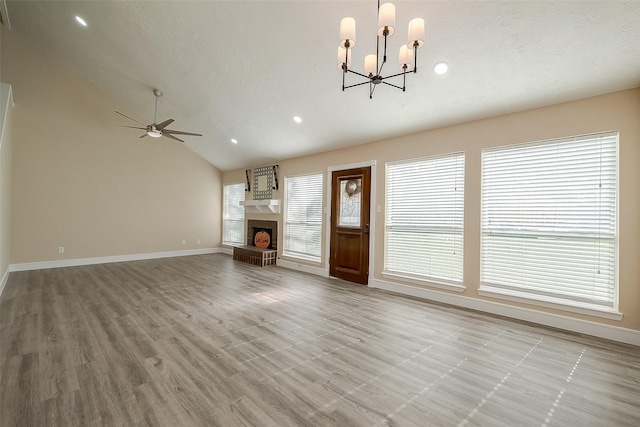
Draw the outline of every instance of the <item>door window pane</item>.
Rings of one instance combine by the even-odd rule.
[[[347,179],[340,179],[340,199],[339,226],[356,227],[360,227],[361,220],[362,181],[360,177],[356,179],[351,178]]]

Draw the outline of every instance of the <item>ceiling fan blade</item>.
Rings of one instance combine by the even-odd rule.
[[[149,135],[145,134],[147,133],[143,134],[144,135],[140,136],[140,138],[143,138]]]
[[[147,126],[143,123],[139,122],[139,121],[128,116],[124,114],[117,111],[113,111],[116,113],[133,121],[142,125]]]
[[[139,129],[146,130],[146,127],[137,127],[122,125],[116,124],[104,123],[102,124],[108,125],[120,127],[131,128],[135,129]]]
[[[164,133],[174,134],[179,135],[201,136],[202,136],[202,134],[186,132],[182,131],[172,130],[168,129],[164,129],[163,132]]]
[[[161,123],[156,125],[156,129],[162,130],[167,126],[174,122],[174,119],[168,119]]]
[[[174,136],[163,132],[162,136],[178,141],[183,143],[186,142]]]

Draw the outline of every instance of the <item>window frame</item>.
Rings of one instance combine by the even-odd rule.
[[[235,212],[240,212],[242,213],[241,217],[227,218],[228,213],[229,215],[228,209],[231,205],[227,203],[227,188],[236,187],[234,191],[239,191],[240,187],[242,190],[242,198],[237,201],[245,201],[245,183],[231,183],[223,185],[223,203],[222,226],[222,244],[228,246],[242,246],[246,244],[245,240],[246,238],[246,216],[244,207],[239,205],[241,207]],[[241,222],[242,226],[241,239],[240,241],[235,241],[227,240],[228,221],[232,221],[236,223]]]
[[[481,162],[482,170],[481,198],[480,251],[480,278],[478,295],[541,306],[616,320],[622,320],[622,313],[618,312],[619,304],[619,227],[620,185],[619,174],[620,164],[619,149],[620,145],[619,132],[614,131],[591,134],[499,146],[483,149]],[[613,256],[608,258],[613,267],[613,280],[609,284],[612,290],[612,300],[611,304],[596,303],[576,298],[571,298],[548,291],[534,290],[530,287],[490,283],[484,279],[487,274],[485,270],[487,262],[485,258],[486,245],[490,234],[486,227],[485,212],[488,208],[486,197],[487,192],[485,174],[486,165],[484,157],[487,153],[531,148],[565,144],[571,149],[576,150],[579,143],[586,143],[600,137],[614,139],[615,147],[608,147],[615,152],[615,171],[609,177],[614,176],[615,190],[611,193],[615,199],[613,204],[615,225],[613,237],[607,239],[613,244]],[[521,230],[521,237],[577,239],[578,237],[560,233],[556,235],[540,231],[536,234],[522,225]],[[601,224],[593,227],[594,232],[601,229]],[[598,223],[604,210],[600,210],[598,214]],[[602,172],[596,172],[599,179],[603,176]],[[559,167],[569,168],[568,162]],[[543,210],[535,210],[531,212],[539,213]],[[569,292],[572,288],[567,288],[565,294]],[[568,145],[575,141],[575,146]],[[594,173],[589,177],[596,177]],[[565,172],[564,168],[559,172]],[[606,239],[602,237],[600,241]]]
[[[465,194],[466,156],[464,150],[436,155],[388,162],[385,165],[385,209],[384,244],[384,265],[382,275],[387,278],[395,279],[414,284],[423,285],[459,292],[464,292],[464,248],[465,220],[464,216],[465,204]],[[442,229],[439,233],[429,233],[434,234],[447,235],[446,230],[458,230],[450,233],[454,240],[451,246],[447,246],[447,250],[459,248],[459,262],[455,267],[455,274],[445,277],[435,275],[433,270],[428,274],[421,273],[414,270],[405,270],[401,267],[390,265],[390,233],[394,226],[392,218],[394,208],[391,199],[392,185],[390,181],[391,168],[414,165],[418,168],[427,169],[448,161],[455,163],[450,176],[444,177],[449,183],[453,182],[455,193],[451,195],[451,206],[446,206],[454,215],[453,225],[438,226],[436,220],[430,225],[425,227],[432,230]],[[430,180],[424,183],[432,186],[433,190],[429,193],[424,194],[426,200],[433,197],[438,185],[442,185],[443,180],[435,177],[435,173]],[[406,176],[414,181],[411,186],[420,185],[419,178],[430,178],[418,171],[412,176]],[[443,256],[441,251],[433,251],[436,257]],[[410,238],[417,238],[420,233],[412,233]],[[405,225],[404,228],[416,226],[414,225]],[[455,243],[458,238],[460,243]]]
[[[324,210],[324,172],[309,173],[287,176],[284,177],[284,198],[283,221],[283,246],[282,257],[291,258],[304,261],[315,264],[321,264],[322,260],[323,232],[324,218],[323,212]],[[312,222],[296,221],[298,225],[305,225],[311,228],[317,228],[317,232],[319,243],[317,254],[302,251],[293,249],[289,246],[289,234],[290,226],[293,221],[289,219],[290,214],[289,210],[292,204],[289,201],[289,185],[292,179],[294,180],[305,177],[314,177],[318,179],[319,194],[315,194],[318,198],[320,204],[318,216]]]

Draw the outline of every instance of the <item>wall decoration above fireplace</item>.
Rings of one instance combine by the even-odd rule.
[[[263,200],[272,198],[272,190],[278,190],[278,180],[277,173],[278,165],[271,166],[267,166],[253,169],[253,200]]]

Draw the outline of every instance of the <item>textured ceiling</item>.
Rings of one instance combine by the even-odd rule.
[[[546,2],[540,1],[444,2],[396,0],[396,34],[390,39],[388,72],[397,70],[397,49],[405,42],[408,20],[420,16],[426,20],[426,44],[418,53],[419,72],[407,79],[407,93],[382,85],[369,100],[367,85],[341,92],[341,73],[336,64],[339,21],[346,15],[357,19],[357,42],[353,56],[353,69],[361,71],[364,55],[375,51],[376,1],[362,1],[172,1],[7,1],[7,7],[12,28],[118,99],[126,109],[145,122],[153,120],[153,87],[160,88],[165,94],[158,105],[158,119],[175,118],[172,128],[203,133],[203,137],[186,137],[188,147],[222,170],[229,170],[386,138],[446,125],[640,86],[640,2]],[[433,65],[440,60],[450,64],[450,72],[441,77],[433,73]],[[74,15],[80,15],[90,24],[85,29],[74,22]],[[303,122],[296,125],[291,117],[301,115]],[[117,122],[117,117],[105,117],[105,121]],[[132,130],[132,144],[139,136]],[[230,144],[231,137],[240,143]]]

